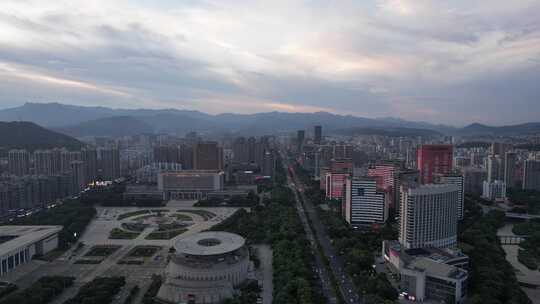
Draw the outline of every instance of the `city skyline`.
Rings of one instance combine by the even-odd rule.
[[[244,3],[234,1],[225,3],[201,2],[100,1],[87,3],[69,1],[39,2],[4,1],[1,5],[0,23],[5,30],[0,35],[0,88],[4,93],[0,100],[0,108],[9,108],[28,102],[51,102],[119,108],[172,108],[197,110],[210,113],[304,112],[322,111],[365,117],[396,117],[411,120],[460,125],[476,122],[493,125],[502,125],[536,121],[540,112],[539,93],[534,80],[540,75],[540,25],[535,13],[540,7],[539,1],[473,3],[457,1],[452,4],[393,0],[382,1],[326,3],[322,2]]]

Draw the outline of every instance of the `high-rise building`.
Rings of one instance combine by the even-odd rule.
[[[80,151],[67,151],[69,150],[62,149],[60,152],[60,169],[61,173],[69,173],[71,170],[71,162],[76,161],[81,161],[82,159],[82,155]]]
[[[506,198],[506,185],[504,181],[498,180],[496,180],[492,182],[484,181],[483,186],[483,193],[482,197],[483,197],[488,200],[493,201],[505,200]]]
[[[505,154],[504,165],[504,181],[509,189],[515,187],[516,183],[515,179],[516,175],[517,167],[517,154],[514,152],[506,152]]]
[[[395,194],[394,192],[397,181],[399,167],[394,164],[390,163],[388,164],[380,164],[374,165],[368,168],[368,176],[372,177],[377,181],[377,190],[384,192],[388,205],[394,208],[395,198]]]
[[[85,188],[86,188],[86,179],[85,166],[84,162],[80,161],[75,161],[71,162],[71,178],[72,186],[71,190],[73,194],[77,194],[78,193]]]
[[[356,177],[352,178],[347,178],[345,189],[345,199],[344,216],[346,221],[352,225],[357,225],[379,223],[383,223],[387,220],[388,214],[388,206],[385,202],[385,194],[378,191],[375,179],[368,177]]]
[[[100,175],[102,179],[107,181],[111,181],[120,177],[121,176],[120,165],[120,157],[119,150],[115,148],[102,148],[98,150],[99,156],[100,171]]]
[[[420,172],[420,183],[427,184],[433,183],[433,174],[447,174],[451,172],[453,168],[453,145],[422,145],[417,152],[417,167]]]
[[[462,171],[464,178],[464,189],[465,193],[469,194],[478,195],[482,195],[483,191],[483,182],[487,180],[487,172],[485,169],[470,167],[468,168],[463,168]]]
[[[504,172],[503,159],[498,155],[489,155],[487,159],[487,180],[488,182],[492,182],[496,180],[503,180],[504,178]]]
[[[97,180],[98,170],[98,162],[97,151],[94,149],[86,148],[81,150],[81,158],[84,165],[85,179],[85,183],[88,184]]]
[[[394,208],[396,212],[396,216],[399,217],[401,200],[401,194],[400,190],[402,185],[413,184],[418,184],[420,181],[420,174],[418,170],[406,169],[401,169],[398,173],[398,178],[397,176],[394,192]]]
[[[322,140],[322,126],[318,125],[317,124],[314,128],[314,143],[317,144],[321,144]]]
[[[267,176],[274,176],[275,172],[275,164],[276,166],[274,154],[272,150],[266,150],[263,156],[263,160],[261,166],[261,171],[262,175]]]
[[[522,188],[525,190],[535,190],[540,191],[540,160],[534,160],[530,159],[524,161],[523,172],[523,183]]]
[[[158,146],[154,147],[153,152],[154,163],[181,163],[180,158],[180,148],[177,146],[169,145],[166,145],[162,146]]]
[[[246,139],[243,137],[238,137],[234,142],[232,147],[233,151],[233,160],[238,163],[249,163],[249,148]]]
[[[352,159],[354,147],[351,145],[341,144],[339,145],[334,145],[333,158],[336,159]]]
[[[182,168],[186,170],[190,170],[193,169],[194,164],[193,163],[193,156],[194,152],[193,151],[193,147],[189,145],[181,145],[180,148],[180,163],[182,164]]]
[[[29,153],[25,150],[10,150],[8,153],[8,165],[10,174],[18,176],[22,176],[30,174],[30,162]]]
[[[452,184],[436,184],[416,185],[411,184],[402,186],[401,191],[401,203],[400,222],[399,241],[405,249],[410,249],[426,247],[454,247],[457,242],[457,233],[459,190],[457,186]]]
[[[52,150],[35,150],[34,153],[34,166],[36,175],[42,175],[49,176],[59,173],[55,171],[55,162],[54,158],[55,156]]]
[[[194,150],[194,158],[193,156],[194,164],[194,168],[197,170],[223,170],[223,148],[219,147],[217,142],[210,142],[199,142],[195,145]]]
[[[462,220],[464,215],[464,187],[465,189],[464,182],[464,176],[460,173],[451,173],[453,174],[448,174],[440,175],[436,177],[438,183],[443,184],[452,184],[457,186],[459,191],[458,204],[458,220]]]
[[[336,199],[340,200],[344,198],[344,194],[346,179],[352,174],[348,173],[338,173],[330,172],[325,175],[326,185],[325,189],[326,191],[326,197],[330,199]]]
[[[305,131],[303,130],[298,130],[297,133],[296,142],[297,152],[301,153],[302,152],[305,139]]]
[[[505,153],[511,149],[513,145],[499,142],[493,142],[491,145],[491,151],[490,151],[492,155],[498,155],[502,157],[504,157]]]

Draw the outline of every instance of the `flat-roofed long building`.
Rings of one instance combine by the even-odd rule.
[[[18,267],[31,261],[34,256],[47,254],[58,247],[58,233],[62,230],[63,226],[27,226],[7,225],[5,226],[0,226],[0,273],[2,276]]]
[[[224,172],[216,170],[184,170],[177,172],[167,172],[159,173],[158,178],[158,189],[164,192],[165,199],[200,199],[205,198],[208,192],[223,190],[224,182]]]

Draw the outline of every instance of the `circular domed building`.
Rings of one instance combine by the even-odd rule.
[[[179,240],[174,245],[176,252],[170,261],[165,272],[166,277],[156,297],[158,301],[169,303],[218,303],[233,296],[234,288],[244,282],[248,275],[249,261],[249,254],[243,237],[232,233],[224,232],[201,232]]]

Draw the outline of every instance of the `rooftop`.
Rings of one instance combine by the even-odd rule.
[[[236,234],[225,232],[201,232],[179,240],[174,245],[177,253],[182,253],[188,255],[194,255],[205,256],[225,254],[237,250],[245,245],[245,239],[242,237]]]
[[[4,242],[0,244],[0,256],[3,256],[17,250],[18,249],[44,239],[61,231],[63,227],[61,226],[29,226],[9,225],[4,226],[0,226],[0,237]]]

